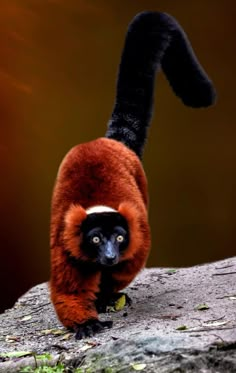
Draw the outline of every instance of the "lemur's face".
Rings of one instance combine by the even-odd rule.
[[[82,224],[81,228],[82,234],[82,239],[81,248],[87,256],[103,266],[111,266],[117,264],[123,251],[128,247],[129,241],[129,235],[127,222],[119,213],[113,212],[107,212],[103,213],[93,213],[87,216],[87,217]]]

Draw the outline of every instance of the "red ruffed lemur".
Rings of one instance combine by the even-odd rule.
[[[181,98],[184,104],[195,108],[211,106],[215,99],[215,91],[212,83],[200,65],[182,28],[173,17],[164,13],[154,12],[143,12],[135,17],[129,26],[119,69],[116,98],[114,107],[105,137],[75,146],[68,153],[60,165],[52,197],[50,246],[51,246],[51,278],[50,282],[51,298],[58,316],[64,326],[74,331],[77,339],[92,335],[106,327],[112,327],[112,321],[99,321],[98,312],[103,311],[111,299],[115,299],[119,291],[127,286],[144,266],[148,257],[150,245],[150,230],[148,222],[148,200],[147,183],[141,160],[142,153],[152,112],[155,73],[162,68],[175,94]]]

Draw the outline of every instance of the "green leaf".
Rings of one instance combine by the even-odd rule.
[[[20,373],[33,373],[34,371],[32,367],[28,366],[21,368]]]
[[[115,306],[114,307],[116,311],[120,311],[121,310],[125,307],[126,303],[126,296],[124,294],[115,302]]]
[[[165,272],[170,275],[171,275],[176,273],[177,271],[177,269],[170,269]]]
[[[178,327],[177,326],[176,330],[183,331],[183,330],[187,330],[189,328],[185,325],[182,325]]]
[[[65,372],[65,368],[63,364],[61,363],[60,363],[55,366],[51,367],[46,365],[40,366],[36,368],[28,367],[30,366],[25,367],[20,370],[20,373],[61,373]]]
[[[66,334],[66,331],[63,329],[48,329],[44,330],[41,330],[41,333],[45,335],[53,334],[54,335],[61,335]]]
[[[145,363],[139,363],[141,364],[136,363],[138,364],[134,363],[131,363],[132,368],[136,371],[143,371],[141,370],[145,369],[146,365]]]
[[[209,309],[210,307],[205,303],[201,304],[200,304],[195,307],[195,310],[200,310],[200,311]]]
[[[51,354],[47,353],[40,355],[35,355],[35,358],[39,360],[46,360],[44,359],[49,360],[52,358]]]
[[[14,358],[18,358],[26,356],[32,355],[32,352],[28,351],[12,351],[14,352],[2,353],[1,352],[0,357]]]

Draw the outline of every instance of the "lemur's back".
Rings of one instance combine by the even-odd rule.
[[[58,212],[58,206],[64,206],[64,210],[60,209],[60,214],[63,215],[71,203],[76,204],[80,204],[85,209],[97,205],[105,205],[115,209],[124,201],[128,201],[135,204],[142,210],[147,207],[147,183],[141,162],[134,152],[121,143],[111,139],[104,138],[100,138],[89,142],[78,145],[72,148],[65,157],[60,167],[58,174],[53,196],[52,213]]]

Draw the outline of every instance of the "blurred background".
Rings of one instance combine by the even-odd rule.
[[[197,56],[215,84],[218,94],[217,104],[213,108],[196,110],[185,107],[174,95],[162,74],[158,75],[155,99],[155,111],[144,158],[144,165],[149,182],[150,198],[150,219],[152,231],[152,250],[147,266],[188,266],[229,257],[235,255],[236,201],[236,113],[235,108],[236,24],[235,20],[236,2],[232,0],[200,0],[192,2],[187,0],[145,0],[124,2],[112,0],[0,0],[0,240],[1,244],[0,269],[0,311],[12,306],[18,297],[32,286],[49,279],[50,268],[49,241],[50,199],[58,167],[65,154],[73,145],[103,136],[114,102],[117,69],[128,24],[135,14],[144,10],[156,10],[168,12],[175,16],[188,34]]]

